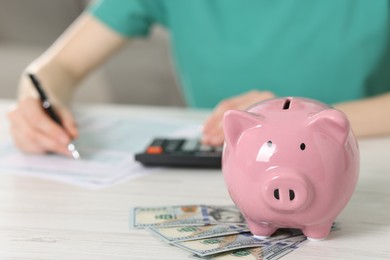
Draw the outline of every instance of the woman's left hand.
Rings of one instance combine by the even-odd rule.
[[[233,109],[238,110],[242,110],[246,109],[253,104],[267,99],[274,98],[275,96],[272,92],[266,91],[262,91],[254,90],[228,99],[226,99],[220,102],[206,121],[203,127],[203,132],[202,143],[214,146],[218,146],[223,144],[224,140],[224,135],[222,126],[222,122],[224,114],[227,110]]]

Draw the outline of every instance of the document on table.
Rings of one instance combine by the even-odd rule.
[[[102,188],[151,173],[153,170],[145,168],[134,160],[134,154],[143,150],[154,137],[161,136],[169,136],[192,137],[199,135],[200,131],[199,123],[184,119],[160,118],[141,118],[134,117],[130,118],[114,117],[104,118],[96,116],[85,115],[78,119],[79,137],[74,143],[81,155],[82,160],[76,160],[55,154],[39,155],[24,154],[18,150],[10,140],[0,144],[0,173],[13,173],[33,176],[65,182],[89,188]]]

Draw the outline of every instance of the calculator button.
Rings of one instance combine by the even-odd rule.
[[[195,139],[192,139],[185,141],[181,148],[182,151],[184,151],[188,152],[197,150],[199,143],[199,141]]]
[[[223,149],[223,146],[217,146],[213,148],[216,150],[214,151],[221,153],[222,153]]]
[[[149,146],[146,151],[146,153],[151,154],[159,154],[163,153],[163,148],[160,146]]]
[[[163,147],[164,141],[166,140],[162,139],[154,139],[152,143],[151,142],[150,147]]]
[[[165,151],[168,152],[172,152],[176,151],[183,141],[184,140],[168,140],[165,145]]]
[[[205,145],[206,144],[201,144],[199,148],[200,151],[204,152],[208,152],[213,150],[213,146]]]

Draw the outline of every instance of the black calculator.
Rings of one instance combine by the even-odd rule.
[[[222,146],[215,147],[202,144],[199,139],[169,138],[155,138],[150,144],[143,153],[137,153],[135,156],[135,160],[140,162],[146,166],[165,166],[174,167],[197,168],[221,168]]]

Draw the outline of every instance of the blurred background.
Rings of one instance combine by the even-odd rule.
[[[136,104],[170,106],[184,106],[184,102],[173,71],[170,56],[168,35],[163,28],[156,26],[148,38],[133,40],[128,46],[81,83],[75,96],[75,101],[80,102]],[[26,66],[52,44],[55,40],[85,8],[88,0],[0,0],[0,98],[15,98],[20,74]]]

